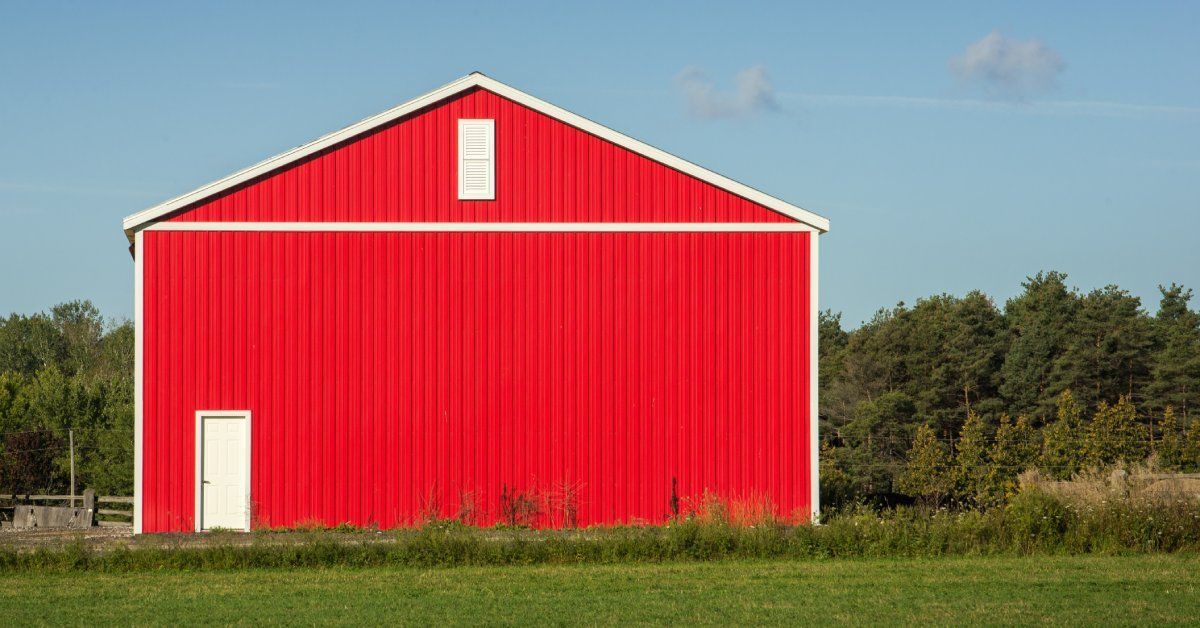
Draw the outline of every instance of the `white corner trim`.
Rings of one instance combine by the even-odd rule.
[[[798,222],[758,223],[636,223],[594,222],[584,223],[550,222],[519,223],[515,222],[486,222],[482,223],[464,222],[155,222],[136,232],[151,231],[260,231],[293,232],[799,232],[816,232],[815,228]]]
[[[820,236],[816,232],[809,234],[810,260],[809,302],[810,306],[809,336],[810,340],[809,363],[810,460],[810,491],[812,523],[819,523],[820,507],[819,454],[820,456],[818,403],[819,381],[819,306],[818,302],[819,288],[818,243]]]
[[[144,258],[145,254],[144,233],[138,231],[134,241],[134,323],[135,327],[134,408],[134,503],[133,530],[134,534],[141,534],[143,530],[143,484],[144,436],[144,342]]]
[[[197,533],[203,531],[202,501],[203,437],[203,419],[208,418],[239,418],[245,420],[244,463],[245,493],[245,512],[244,531],[251,531],[253,503],[251,499],[252,471],[251,457],[252,445],[252,419],[250,410],[198,410],[195,414],[195,465],[194,488],[194,528]]]
[[[179,209],[282,167],[468,89],[476,87],[485,89],[658,162],[755,202],[824,232],[829,230],[829,221],[821,216],[752,188],[532,96],[479,73],[473,73],[400,105],[268,159],[187,193],[126,217],[122,225],[128,237],[148,223]]]

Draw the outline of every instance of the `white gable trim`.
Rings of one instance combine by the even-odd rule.
[[[816,232],[813,227],[795,222],[747,223],[628,223],[606,222],[573,223],[563,222],[489,222],[483,223],[461,222],[189,222],[157,222],[144,227],[140,232],[150,231],[225,232],[423,232],[444,233],[448,232],[537,233],[628,233],[687,232],[757,232],[766,233],[789,232]]]
[[[478,87],[492,92],[658,162],[755,202],[823,232],[829,229],[828,219],[759,191],[539,99],[479,73],[473,73],[449,84],[388,110],[306,144],[277,155],[236,173],[150,208],[126,217],[123,221],[123,229],[131,240],[135,232],[170,213],[287,165],[471,88]]]

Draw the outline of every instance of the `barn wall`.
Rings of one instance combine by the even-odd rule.
[[[215,198],[198,204],[171,219],[176,221],[535,222],[788,222],[792,219],[698,179],[691,177],[488,91],[473,89]],[[496,199],[492,201],[458,201],[456,177],[457,119],[465,117],[493,118],[496,122]]]
[[[249,410],[253,413],[252,494],[255,527],[311,522],[397,525],[412,523],[431,510],[454,517],[468,494],[473,497],[477,523],[488,525],[502,517],[504,494],[532,494],[543,506],[537,525],[563,525],[563,486],[575,489],[576,525],[662,521],[670,514],[673,488],[685,510],[708,491],[738,502],[769,501],[780,515],[808,518],[810,499],[808,233],[323,233],[146,231],[144,235],[144,369],[143,530],[149,532],[193,530],[195,410]]]

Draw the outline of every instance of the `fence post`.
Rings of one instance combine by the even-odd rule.
[[[70,469],[70,494],[71,498],[70,503],[71,508],[75,508],[75,462],[73,442],[73,429],[69,429]]]
[[[88,488],[83,493],[83,506],[85,519],[84,523],[84,527],[90,527],[94,525],[96,520],[96,505],[95,490]]]

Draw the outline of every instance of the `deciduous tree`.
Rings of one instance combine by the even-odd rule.
[[[1069,389],[1063,391],[1058,398],[1055,421],[1045,426],[1042,431],[1042,446],[1038,466],[1044,472],[1059,480],[1067,480],[1084,468],[1087,458],[1086,435],[1082,423],[1083,410]]]
[[[1106,402],[1100,402],[1088,427],[1087,438],[1088,464],[1099,467],[1110,465],[1117,462],[1131,463],[1142,460],[1146,454],[1146,432],[1138,422],[1135,408],[1127,396],[1121,396],[1117,403],[1111,405]]]
[[[940,504],[953,488],[954,480],[946,448],[928,424],[923,424],[918,428],[911,448],[908,453],[908,460],[897,486],[906,494],[919,498],[923,503],[933,506]]]

